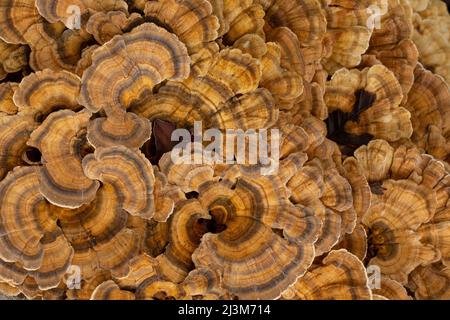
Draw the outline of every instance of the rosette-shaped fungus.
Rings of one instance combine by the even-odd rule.
[[[323,59],[323,66],[332,74],[342,67],[351,68],[356,67],[361,61],[361,55],[366,52],[369,46],[369,42],[374,26],[370,26],[370,18],[371,8],[377,5],[378,1],[374,0],[356,1],[348,1],[337,0],[333,1],[326,1],[330,4],[325,8],[327,19],[327,33],[332,42],[332,51],[330,56]],[[382,10],[386,8],[378,8]]]
[[[118,192],[122,203],[123,209],[131,214],[143,217],[148,219],[152,217],[154,213],[153,188],[155,178],[154,177],[152,166],[142,153],[127,148],[123,146],[115,146],[106,148],[97,148],[94,154],[87,155],[83,160],[83,170],[87,177],[101,181],[104,184],[110,185]]]
[[[448,84],[450,80],[450,15],[443,1],[430,0],[426,9],[414,15],[414,29],[412,37],[420,53],[420,61],[428,68],[445,78]]]
[[[41,123],[53,112],[63,109],[67,109],[75,111],[79,111],[83,108],[78,104],[77,99],[81,85],[79,77],[69,72],[64,71],[56,72],[47,69],[33,73],[23,78],[14,94],[14,102],[18,109],[19,115],[24,115],[31,116],[36,122]]]
[[[327,300],[331,299],[346,300],[368,300],[372,299],[372,293],[369,287],[365,267],[359,259],[345,250],[341,249],[336,251],[331,251],[323,260],[320,266],[315,266],[301,278],[290,288],[283,293],[283,298],[288,299],[315,300]]]
[[[427,155],[421,154],[417,148],[408,148],[404,146],[394,149],[384,140],[374,140],[367,146],[363,146],[355,152],[355,157],[361,166],[372,190],[372,203],[367,213],[362,216],[361,220],[367,231],[368,243],[367,261],[369,265],[378,266],[383,274],[406,286],[408,279],[408,275],[419,266],[425,266],[442,259],[442,263],[448,263],[448,236],[449,226],[445,217],[448,210],[448,193],[449,177],[443,164]]]
[[[410,277],[409,288],[415,292],[415,298],[423,300],[446,300],[450,299],[450,270],[448,267],[438,264],[434,264],[424,267],[420,267],[413,271]]]
[[[410,111],[413,128],[412,142],[420,148],[439,159],[450,161],[450,86],[440,77],[425,69],[421,65],[417,65],[414,73],[415,79],[406,103],[404,107]]]
[[[411,114],[404,108],[399,106],[403,98],[402,91],[400,85],[392,72],[382,65],[376,65],[361,71],[342,69],[336,72],[327,84],[325,99],[330,114],[327,120],[328,132],[328,137],[343,146],[351,149],[367,143],[373,138],[382,138],[392,142],[404,138],[408,138],[412,135]]]
[[[302,52],[306,59],[306,63],[311,69],[313,75],[321,60],[324,54],[324,50],[322,42],[325,36],[326,30],[326,15],[318,0],[312,0],[301,1],[297,0],[293,1],[285,0],[258,0],[261,4],[266,12],[265,18],[266,22],[265,29],[268,34],[271,29],[279,27],[287,27],[295,34],[302,48]]]
[[[132,32],[114,37],[111,41],[94,51],[92,58],[92,65],[83,73],[81,89],[80,103],[93,113],[105,108],[110,111],[115,108],[126,109],[138,103],[150,93],[154,86],[167,79],[181,80],[187,77],[190,69],[189,64],[190,60],[185,45],[178,40],[176,36],[152,23],[147,23],[135,28]]]
[[[148,300],[153,299],[449,299],[450,279],[450,165],[450,140],[449,87],[441,76],[448,80],[449,20],[443,4],[437,0],[104,0],[0,0],[0,295],[32,299]],[[379,286],[372,287],[372,270],[378,271]],[[258,135],[258,148],[252,148],[252,132]]]
[[[218,129],[232,129],[239,128],[245,130],[252,128],[264,128],[269,126],[277,120],[277,114],[272,95],[264,89],[257,89],[261,78],[261,72],[259,61],[237,49],[225,49],[216,54],[212,62],[204,76],[196,76],[195,73],[183,82],[170,81],[164,86],[144,104],[131,110],[150,120],[161,119],[183,126],[192,127],[195,121],[206,121],[206,127],[218,127]]]
[[[215,182],[220,177],[215,177],[213,168],[206,165],[177,165],[171,162],[170,155],[166,154],[160,161],[160,167],[167,176],[169,183],[180,185],[187,194],[198,194],[193,198],[179,202],[170,220],[169,244],[164,253],[157,257],[164,275],[174,282],[181,282],[187,275],[189,271],[195,268],[207,268],[218,271],[221,276],[223,289],[241,298],[275,298],[305,272],[314,257],[314,243],[321,222],[308,207],[296,206],[289,202],[286,188],[278,177],[251,176],[245,175],[234,181],[226,178],[221,182]],[[280,233],[274,231],[279,228]]]
[[[73,254],[73,250],[57,223],[56,219],[53,215],[49,204],[41,194],[39,188],[39,170],[34,167],[16,167],[0,184],[0,196],[1,200],[0,209],[0,242],[1,280],[10,284],[20,287],[27,276],[33,278],[40,290],[45,290],[57,287],[70,265]],[[24,223],[28,224],[26,228],[22,227]]]
[[[217,17],[212,13],[213,9],[210,3],[206,0],[185,0],[181,1],[169,0],[159,0],[155,1],[148,1],[145,6],[145,19],[162,27],[174,34],[185,44],[191,57],[193,71],[202,74],[204,69],[207,68],[211,60],[211,55],[218,50],[218,45],[214,42],[218,37],[218,29],[220,25]],[[170,11],[166,9],[170,7]]]
[[[44,121],[42,125],[33,132],[27,144],[35,148],[41,152],[44,165],[40,170],[40,190],[47,200],[56,205],[67,208],[76,208],[89,203],[94,199],[97,190],[99,186],[98,182],[90,179],[84,174],[81,161],[84,156],[85,149],[88,148],[85,136],[87,124],[91,115],[88,111],[81,111],[77,113],[70,110],[63,110],[53,113]]]
[[[75,19],[81,19],[82,16],[87,13],[101,11],[120,11],[118,10],[126,11],[128,8],[126,1],[118,0],[77,0],[73,1],[63,0],[36,0],[36,7],[42,17],[44,17],[48,22],[55,23],[61,21],[70,29],[76,28]]]

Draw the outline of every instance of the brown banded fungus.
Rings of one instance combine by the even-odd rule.
[[[450,178],[449,13],[441,0],[0,0],[0,298],[95,300],[372,299],[450,299]]]

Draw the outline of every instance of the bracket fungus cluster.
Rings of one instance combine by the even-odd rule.
[[[0,0],[0,295],[32,299],[106,300],[193,299],[362,299],[450,299],[450,14],[441,0],[128,0]]]

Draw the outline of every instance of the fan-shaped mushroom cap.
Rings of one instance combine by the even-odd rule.
[[[207,122],[207,127],[226,129],[237,129],[247,130],[255,128],[269,128],[278,120],[278,110],[276,107],[275,102],[270,92],[264,88],[260,88],[247,94],[232,98],[227,102],[218,107],[219,110],[214,114],[209,115],[205,119]]]
[[[380,288],[372,288],[372,293],[386,298],[390,300],[412,300],[412,297],[408,295],[407,290],[400,283],[385,276],[382,276],[380,282]]]
[[[73,254],[73,250],[56,223],[56,219],[51,214],[49,206],[39,191],[39,174],[37,169],[33,167],[18,167],[7,176],[0,184],[0,196],[1,200],[0,209],[0,260],[10,263],[17,263],[33,277],[41,290],[57,287],[69,267]],[[26,222],[31,222],[26,228],[20,227]],[[14,281],[14,278],[2,280]]]
[[[90,110],[96,112],[105,107],[112,108],[129,108],[132,104],[136,103],[151,91],[154,86],[167,79],[180,80],[187,78],[189,74],[189,58],[185,45],[178,40],[176,36],[151,23],[146,23],[134,29],[129,33],[117,36],[94,52],[92,59],[93,63],[83,74],[81,90],[80,103]],[[106,88],[110,91],[105,92]]]
[[[206,230],[204,224],[199,223],[200,219],[209,219],[208,213],[196,199],[189,199],[178,204],[174,212],[169,221],[170,227],[168,238],[168,244],[163,254],[157,257],[160,267],[161,273],[169,280],[177,283],[183,281],[189,272],[194,267],[191,256],[200,243],[200,239]]]
[[[257,59],[261,59],[267,52],[267,45],[265,41],[261,36],[254,34],[246,34],[234,42],[233,47],[234,47],[240,50],[244,53],[248,53],[253,57]]]
[[[94,276],[88,279],[85,278],[81,278],[80,289],[70,289],[66,291],[67,299],[70,300],[88,300],[91,298],[92,294],[96,288],[98,286],[104,282],[111,280],[111,276],[109,272],[105,271],[100,271],[102,272],[97,272]]]
[[[66,71],[61,71],[57,72],[48,69],[34,73],[22,79],[14,95],[14,102],[17,106],[19,110],[19,114],[30,115],[38,122],[42,122],[51,113],[60,109],[69,109],[75,111],[82,109],[77,100],[80,88],[80,79],[75,75]]]
[[[129,272],[125,276],[115,279],[121,288],[125,288],[131,290],[135,290],[147,279],[158,275],[158,264],[156,260],[149,256],[145,254],[140,255],[135,257],[129,261]]]
[[[450,154],[450,89],[447,83],[440,77],[424,69],[422,66],[418,65],[415,70],[414,74],[415,78],[414,83],[408,96],[408,102],[403,106],[411,112],[411,119],[414,131],[411,139],[416,145],[437,158],[445,160]]]
[[[107,280],[109,281],[104,282],[95,288],[91,296],[90,300],[135,300],[135,296],[131,291],[121,290],[119,286],[112,280]]]
[[[40,127],[33,132],[27,144],[38,149],[42,154],[44,165],[40,170],[40,189],[45,198],[52,203],[59,206],[67,208],[77,208],[84,204],[90,203],[94,199],[99,183],[88,178],[83,172],[81,162],[86,142],[82,135],[91,115],[90,113],[84,111],[77,113],[70,110],[63,110],[50,114]]]
[[[240,112],[251,113],[254,106],[262,109],[266,107],[263,103],[269,103],[269,111],[266,115],[271,116],[274,111],[270,107],[273,103],[266,92],[261,90],[254,94],[262,96],[253,102],[249,98],[240,97],[237,101],[245,101],[245,104],[239,104],[234,100],[229,101],[235,96],[249,94],[257,88],[261,78],[261,70],[259,62],[248,54],[243,54],[239,49],[225,49],[216,54],[204,77],[193,74],[183,82],[170,82],[160,89],[158,93],[150,98],[149,102],[135,108],[134,112],[151,120],[158,118],[181,124],[191,124],[196,120],[204,120],[214,122],[212,119],[221,108],[227,108],[227,102],[235,108],[245,107],[243,111],[233,110],[233,112]],[[220,123],[220,118],[225,116],[219,113],[216,121]]]
[[[74,71],[77,63],[81,55],[82,48],[91,40],[92,36],[83,29],[75,30],[65,29],[62,23],[51,24],[43,23],[31,25],[26,34],[27,43],[31,49],[29,63],[31,68],[36,71],[45,69]]]
[[[97,118],[89,122],[87,130],[87,138],[90,144],[96,148],[105,147],[111,147],[117,145],[122,145],[132,149],[139,148],[148,140],[150,139],[152,131],[151,124],[148,120],[133,113],[117,112],[116,114],[105,117]]]
[[[410,138],[412,131],[409,111],[399,106],[403,98],[402,90],[394,74],[382,65],[376,65],[363,71],[342,69],[336,72],[328,83],[325,95],[325,101],[331,113],[328,120],[329,126],[329,136],[341,144],[351,143],[349,136],[363,137],[368,134],[373,137],[394,141],[404,138]],[[342,117],[345,125],[335,125],[335,120]]]
[[[19,289],[9,284],[4,282],[0,282],[0,294],[1,294],[8,297],[13,297],[17,296],[21,293]]]
[[[0,30],[0,38],[4,40],[5,42],[15,44],[28,44],[25,39],[27,32],[32,25],[42,23],[43,20],[36,9],[34,0],[2,0],[0,3],[0,24],[2,27]]]
[[[372,300],[372,293],[368,286],[368,279],[364,266],[358,258],[344,249],[331,251],[318,267],[308,272],[302,277],[290,288],[283,293],[283,297],[289,299],[316,300],[338,299],[341,300]]]
[[[222,289],[222,280],[218,272],[208,268],[199,268],[190,272],[186,278],[181,285],[182,285],[184,291],[188,297],[196,297],[200,296],[208,298],[219,297],[225,294],[225,290]]]
[[[318,1],[314,0],[301,1],[277,0],[259,0],[266,12],[265,18],[267,22],[272,28],[279,27],[287,27],[293,31],[297,36],[300,42],[304,45],[308,45],[316,41],[321,41],[326,32],[326,21],[325,14]]]
[[[305,60],[302,54],[301,46],[296,34],[286,27],[279,27],[271,30],[271,32],[267,34],[267,40],[275,42],[280,46],[281,52],[281,58],[280,63],[282,67],[290,71],[293,71],[300,75],[303,75],[306,79],[306,69]]]
[[[403,96],[403,103],[407,102],[409,90],[410,91],[414,81],[414,71],[418,62],[419,53],[413,41],[409,39],[404,39],[397,44],[390,46],[385,46],[378,48],[377,47],[371,48],[369,55],[373,55],[384,65],[390,70],[392,71],[398,80],[402,88]]]
[[[3,121],[0,122],[0,180],[13,168],[18,165],[25,164],[27,148],[26,144],[33,130],[38,126],[31,117],[15,115],[10,117],[6,117]]]
[[[355,151],[355,157],[357,160],[363,171],[363,172],[369,183],[374,182],[381,181],[387,178],[390,169],[393,162],[394,153],[394,149],[386,141],[382,140],[372,140],[367,146],[363,146]]]
[[[261,86],[270,90],[278,104],[282,104],[284,109],[290,109],[296,99],[300,97],[303,92],[303,87],[302,78],[295,72],[285,70],[280,66],[281,52],[281,47],[274,43],[267,43],[267,53],[261,58],[262,69]]]
[[[249,35],[256,35],[264,38],[264,33],[263,28],[265,23],[264,18],[265,13],[262,7],[258,4],[253,4],[247,1],[241,1],[238,6],[235,5],[233,12],[228,12],[226,17],[229,28],[225,35],[223,37],[225,43],[232,44]],[[227,11],[231,11],[229,7],[234,5],[229,1],[225,1],[224,4],[228,7]]]
[[[450,266],[450,221],[446,220],[448,221],[437,223],[432,223],[421,226],[418,231],[421,237],[421,241],[424,243],[433,245],[439,252],[441,256],[442,263],[447,266]]]
[[[74,14],[78,14],[81,16],[91,11],[114,11],[118,10],[125,11],[128,9],[127,2],[120,0],[48,0],[36,0],[36,7],[41,15],[48,21],[52,23],[62,21],[69,28],[74,28],[72,18]]]
[[[12,286],[19,289],[22,293],[22,287],[25,281],[28,276],[28,272],[19,265],[19,263],[6,262],[0,259],[0,281],[7,283]]]
[[[137,235],[131,230],[127,228],[128,215],[122,208],[122,198],[119,192],[112,185],[104,184],[98,191],[95,200],[90,204],[76,210],[66,210],[62,209],[56,212],[57,216],[59,217],[61,228],[69,241],[75,250],[74,258],[72,263],[79,266],[84,279],[90,279],[96,276],[101,268],[110,271],[115,275],[120,275],[127,271],[128,262],[136,253],[139,249],[139,245]]]
[[[232,294],[236,295],[243,299],[254,298],[262,299],[267,298],[275,298],[299,277],[303,274],[311,263],[314,255],[313,243],[316,239],[320,224],[319,220],[309,208],[288,204],[286,191],[276,177],[263,177],[257,178],[243,177],[238,180],[236,187],[229,196],[204,197],[199,199],[208,210],[217,224],[225,223],[227,229],[217,234],[208,233],[202,237],[199,248],[195,251],[192,257],[196,267],[207,267],[220,272],[223,280],[223,288]],[[273,229],[283,230],[283,236],[279,235]]]
[[[287,184],[290,191],[290,199],[295,203],[300,203],[308,207],[312,207],[322,222],[322,225],[318,240],[315,244],[316,255],[319,255],[330,250],[339,240],[344,233],[349,233],[354,229],[356,222],[356,215],[353,208],[353,198],[351,186],[347,180],[338,173],[336,169],[332,168],[325,170],[317,159],[313,161],[308,162],[294,174]]]
[[[182,191],[178,186],[173,184],[169,184],[168,178],[161,172],[159,170],[157,166],[154,166],[155,182],[154,188],[155,200],[155,214],[152,218],[156,221],[162,222],[166,222],[174,210],[175,204],[179,201],[186,200],[185,195]]]
[[[133,13],[128,16],[125,12],[121,11],[110,11],[108,12],[98,12],[90,16],[90,17],[86,25],[86,31],[93,35],[95,39],[98,43],[103,44],[109,41],[116,35],[122,34],[132,26],[137,23],[139,23],[142,19],[141,15],[137,13]]]
[[[315,73],[316,69],[320,67],[320,61],[323,56],[327,54],[324,48],[325,43],[324,39],[326,35],[326,14],[319,1],[313,0],[301,1],[297,0],[293,1],[287,0],[258,0],[266,12],[265,20],[266,20],[265,30],[266,34],[270,34],[272,28],[282,27],[286,27],[292,30],[298,40],[301,47],[301,53],[304,58],[306,71],[305,78],[308,82],[312,79]]]
[[[218,36],[219,20],[212,12],[213,10],[211,4],[205,0],[198,0],[190,1],[184,0],[180,1],[170,0],[158,0],[147,2],[144,10],[146,17],[148,17],[157,24],[164,27],[178,36],[181,41],[186,44],[188,49],[191,54],[195,53],[209,42],[214,41]]]
[[[363,216],[362,221],[370,230],[368,237],[372,247],[368,248],[376,255],[369,263],[380,267],[382,272],[405,285],[407,279],[407,275],[419,265],[424,265],[440,258],[433,246],[421,244],[418,233],[413,232],[422,224],[430,220],[436,205],[436,198],[429,188],[424,187],[408,180],[401,180],[397,181],[387,180],[382,184],[383,194],[373,198],[371,207],[367,213]]]
[[[170,230],[170,226],[169,222],[159,222],[152,220],[147,223],[146,232],[143,247],[143,251],[149,255],[155,257],[163,253],[168,243],[169,234]]]
[[[324,136],[326,129],[325,125],[320,121],[316,119],[318,121],[308,121],[313,119],[312,118],[304,121],[300,126],[283,123],[284,115],[280,114],[280,118],[274,128],[279,128],[281,137],[280,138],[280,158],[284,158],[293,153],[301,151],[301,152],[305,151],[310,147],[315,146],[319,142],[323,142]]]
[[[13,96],[18,87],[18,83],[7,82],[5,83],[0,83],[0,117],[1,119],[3,115],[13,115],[17,113],[18,109],[13,100]]]
[[[362,217],[366,213],[370,206],[371,200],[371,192],[370,187],[365,176],[361,167],[355,158],[346,158],[343,163],[344,172],[342,174],[348,181],[351,186],[353,199],[353,207],[358,217]]]
[[[444,77],[448,83],[450,79],[450,56],[449,52],[450,48],[450,34],[448,30],[450,29],[449,14],[445,5],[442,1],[429,1],[428,9],[413,16],[415,30],[412,35],[412,38],[417,47],[420,54],[420,61],[429,69]]]
[[[361,60],[361,55],[369,48],[369,42],[372,32],[368,25],[370,13],[369,7],[377,1],[361,1],[352,6],[348,6],[348,1],[343,1],[333,1],[332,6],[326,6],[327,26],[327,32],[333,43],[331,56],[325,58],[322,62],[326,70],[332,73],[343,67],[352,68],[358,65]]]
[[[83,49],[81,53],[81,56],[77,63],[74,71],[77,75],[81,77],[86,69],[88,69],[92,64],[92,56],[96,49],[97,49],[101,46],[95,44]]]
[[[214,170],[211,164],[184,164],[187,162],[181,161],[178,163],[174,163],[170,153],[166,153],[161,159],[159,163],[160,170],[167,178],[169,183],[177,186],[185,193],[198,192],[202,184],[209,182],[217,181],[218,177],[214,177]],[[192,154],[185,155],[186,160],[191,159],[197,155],[198,155],[198,145],[195,145]]]
[[[112,184],[118,191],[122,200],[123,209],[134,215],[149,219],[154,215],[154,203],[153,188],[155,180],[152,167],[150,163],[140,151],[135,151],[122,146],[115,146],[104,148],[97,148],[94,154],[90,154],[83,159],[83,170],[87,177],[98,180],[105,184]]]
[[[168,281],[161,277],[157,276],[153,276],[143,281],[136,291],[136,298],[142,300],[171,300],[180,299],[184,297],[184,293],[182,290],[181,286],[175,283]]]
[[[381,20],[380,22],[381,28],[375,28],[370,39],[370,46],[384,46],[399,43],[401,40],[410,38],[413,30],[412,17],[413,12],[411,7],[407,1],[397,0],[386,0],[387,7],[382,6],[384,14],[381,16]],[[378,5],[383,4],[381,1]]]
[[[323,172],[322,167],[317,165],[314,163],[307,163],[304,167],[297,171],[295,175],[290,179],[287,185],[291,192],[291,200],[295,203],[301,203],[305,205],[313,203],[316,199],[320,199],[323,194],[325,186],[324,187]]]
[[[410,274],[410,281],[408,285],[415,293],[415,298],[423,300],[446,300],[450,299],[450,269],[439,264],[434,264],[424,267],[419,267]]]

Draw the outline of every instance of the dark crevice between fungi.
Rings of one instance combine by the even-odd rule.
[[[74,142],[74,148],[75,154],[77,154],[78,155],[80,159],[82,159],[88,155],[94,153],[95,151],[94,147],[88,142],[87,137],[87,131],[83,129],[77,136]]]
[[[383,260],[389,259],[397,250],[395,245],[396,241],[392,231],[383,223],[378,222],[366,229],[367,235],[367,253],[363,264],[367,266],[372,258],[377,257]]]
[[[327,138],[335,142],[340,145],[342,153],[349,156],[353,155],[354,151],[360,147],[360,146],[368,144],[373,138],[371,134],[355,135],[345,132],[345,126],[348,121],[353,121],[358,122],[360,114],[372,106],[376,99],[376,95],[361,89],[355,92],[355,96],[356,100],[354,105],[352,111],[347,113],[340,110],[333,111],[326,120],[327,130]]]
[[[172,296],[169,296],[166,292],[162,291],[159,291],[153,295],[153,299],[156,300],[176,300],[176,298]]]
[[[171,140],[172,133],[177,129],[176,125],[170,122],[158,119],[155,119],[152,124],[152,135],[149,141],[146,142],[141,149],[146,157],[153,165],[157,165],[162,156],[166,153],[171,151],[179,142]]]
[[[213,216],[213,218],[211,219],[204,219],[202,218],[198,220],[198,223],[204,226],[206,230],[206,233],[209,233],[218,234],[226,230],[226,225],[216,221]]]
[[[185,195],[187,199],[197,199],[199,197],[199,193],[195,191],[191,191],[193,192],[186,193]]]
[[[3,78],[0,82],[2,83],[11,82],[16,83],[20,83],[24,77],[25,77],[32,73],[33,71],[29,66],[25,66],[24,69],[17,72],[12,73],[8,73],[5,78]]]
[[[386,190],[382,185],[383,183],[380,181],[373,181],[375,182],[370,182],[369,185],[372,193],[378,195],[383,195]]]
[[[42,159],[42,155],[39,149],[32,147],[28,147],[25,151],[23,155],[23,159],[25,162],[26,163],[30,165],[35,165],[40,164]]]

